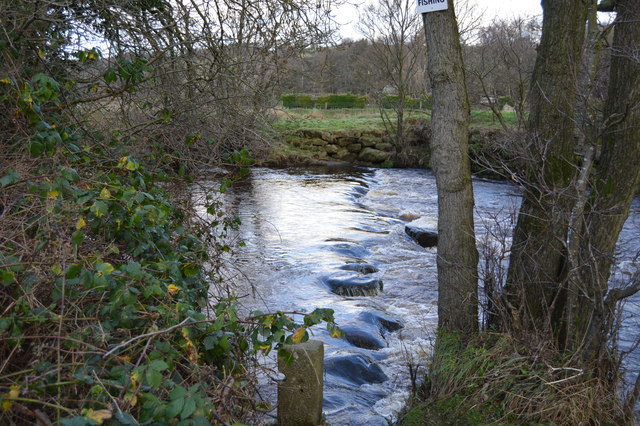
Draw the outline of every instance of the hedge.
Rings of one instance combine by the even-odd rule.
[[[350,108],[364,108],[367,103],[367,96],[349,94],[333,94],[324,96],[314,97],[310,95],[300,94],[291,94],[281,95],[281,100],[284,108],[313,108],[313,107],[325,109]]]

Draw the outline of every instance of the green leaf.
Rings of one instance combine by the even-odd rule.
[[[132,415],[128,413],[119,411],[116,411],[115,417],[121,424],[126,425],[138,425],[138,423]]]
[[[183,408],[179,417],[183,420],[191,416],[195,411],[196,407],[196,403],[195,398],[193,398],[193,397],[186,400]]]
[[[101,201],[97,201],[91,206],[90,210],[95,216],[99,218],[104,217],[108,210],[108,206],[105,202]]]
[[[163,377],[161,373],[151,368],[149,368],[148,370],[147,368],[145,375],[147,383],[151,386],[152,389],[157,389],[160,385],[162,382]]]
[[[187,395],[187,391],[184,387],[180,386],[176,386],[170,393],[170,398],[172,401],[183,398]]]
[[[95,265],[95,267],[96,271],[101,275],[109,275],[114,271],[114,267],[109,263],[99,263]]]
[[[182,412],[185,402],[185,398],[181,398],[173,400],[168,404],[166,408],[165,413],[168,418],[173,418],[175,417]]]
[[[103,76],[106,83],[109,84],[116,81],[117,79],[117,75],[115,69],[111,68],[105,72]]]
[[[81,231],[78,230],[73,233],[71,237],[71,241],[73,244],[78,246],[78,245],[82,244],[85,238],[85,234]]]
[[[15,183],[18,182],[21,176],[19,173],[17,173],[11,169],[9,169],[8,173],[0,179],[0,185],[2,188]]]
[[[96,423],[82,416],[77,416],[69,418],[64,418],[60,420],[61,425],[66,426],[78,426],[95,425]]]
[[[169,368],[168,364],[165,361],[161,360],[153,360],[149,365],[150,368],[157,371],[163,371]]]

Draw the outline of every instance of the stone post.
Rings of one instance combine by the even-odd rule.
[[[283,426],[315,426],[321,424],[322,416],[324,363],[324,344],[319,341],[310,340],[303,343],[292,345],[285,345],[283,349],[291,355],[292,362],[288,364],[283,356],[278,357],[278,369],[285,375],[285,379],[278,385],[278,425]]]

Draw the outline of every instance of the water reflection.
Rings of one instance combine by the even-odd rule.
[[[317,307],[329,307],[335,310],[337,322],[348,331],[348,340],[333,339],[321,328],[315,330],[315,338],[325,341],[327,373],[325,381],[325,413],[330,424],[387,424],[387,420],[392,420],[407,394],[409,381],[409,363],[416,363],[429,350],[437,319],[437,294],[435,250],[420,247],[404,233],[404,227],[408,222],[431,228],[437,225],[437,196],[434,176],[426,170],[383,170],[348,168],[327,168],[323,169],[253,169],[250,176],[232,189],[227,201],[228,210],[243,221],[237,237],[247,244],[233,260],[233,264],[241,273],[234,275],[236,283],[250,296],[243,300],[246,309],[296,311],[311,310]],[[520,200],[517,188],[507,183],[479,180],[474,182],[476,202],[476,226],[479,239],[494,245],[496,236],[487,232],[487,227],[500,223],[505,230],[509,230]],[[339,294],[363,294],[345,292],[337,294],[330,283],[335,280],[383,281],[384,291],[371,292],[369,296],[347,297]],[[640,249],[637,237],[639,202],[635,201],[633,218],[626,224],[622,243],[634,249]],[[250,291],[251,285],[258,290],[254,293]]]

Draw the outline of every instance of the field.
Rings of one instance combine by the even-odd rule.
[[[275,129],[280,132],[294,131],[301,128],[319,130],[384,130],[384,125],[380,110],[376,108],[354,109],[286,109],[279,108],[274,110],[277,119],[274,125]],[[500,128],[500,124],[489,110],[478,110],[471,110],[471,126],[478,128]],[[430,119],[430,111],[416,110],[411,110],[407,112],[409,122]],[[504,116],[507,123],[511,125],[516,125],[516,114],[512,112],[504,112]],[[383,111],[391,119],[395,119],[395,112],[390,109]]]

